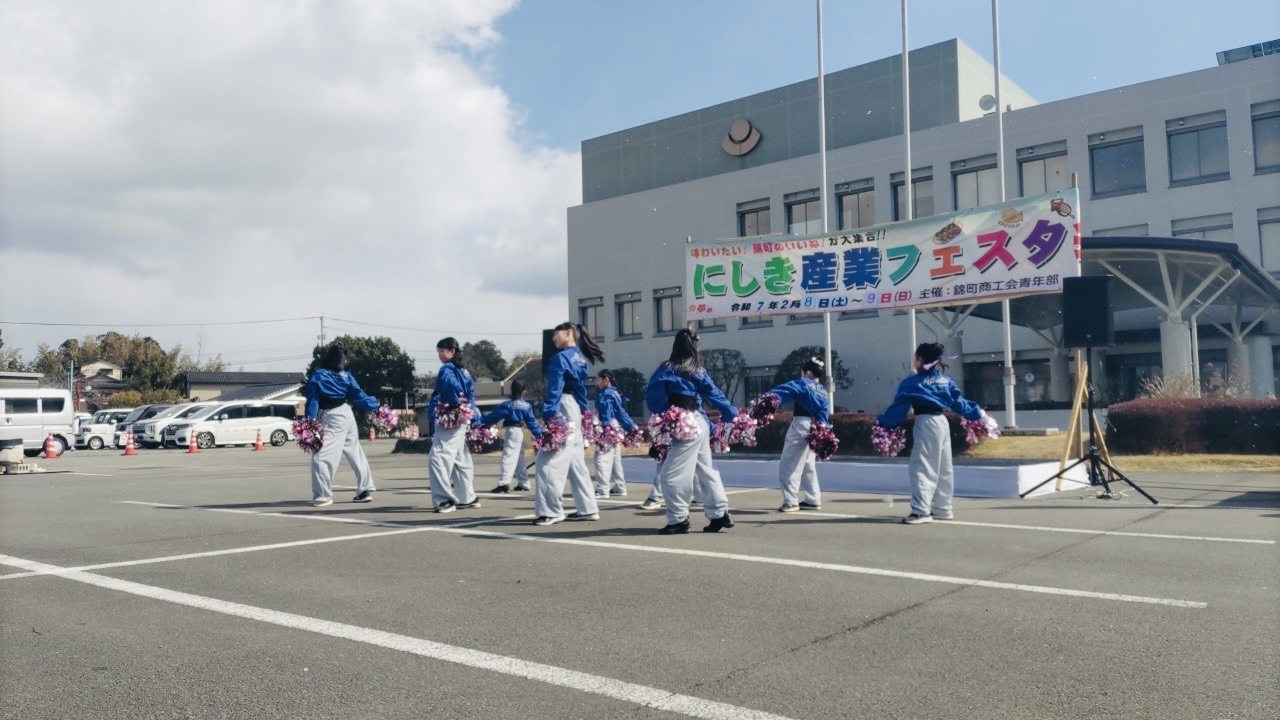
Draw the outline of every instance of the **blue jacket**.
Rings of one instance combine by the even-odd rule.
[[[317,368],[308,380],[304,393],[306,400],[306,417],[313,420],[318,416],[320,399],[345,400],[357,408],[366,411],[378,409],[378,400],[365,394],[354,377],[345,370],[336,372],[323,368]]]
[[[480,417],[475,403],[474,384],[470,372],[451,361],[443,364],[436,381],[428,406],[429,422],[433,428],[439,406],[455,406],[465,402],[469,404],[473,413],[471,425],[480,425]]]
[[[830,424],[829,414],[830,410],[829,396],[825,387],[816,380],[805,377],[801,377],[774,388],[767,392],[778,395],[783,405],[790,404],[798,411],[797,415],[807,415],[813,417],[815,422],[826,425]]]
[[[522,399],[505,401],[481,419],[481,424],[487,426],[503,422],[523,423],[527,425],[535,437],[540,437],[542,433],[541,427],[532,410],[531,404]]]
[[[580,410],[584,412],[589,408],[587,397],[586,382],[589,375],[589,368],[587,360],[576,346],[571,346],[560,351],[549,360],[544,371],[546,386],[545,398],[542,408],[542,419],[549,420],[555,416],[565,392],[569,392],[578,404]]]
[[[964,398],[952,379],[943,373],[939,367],[928,371],[917,373],[904,379],[900,384],[893,402],[878,418],[877,422],[883,427],[888,428],[896,427],[904,422],[913,404],[945,410],[949,409],[969,420],[979,420],[983,415],[982,409],[978,404]]]
[[[730,403],[704,369],[699,369],[691,376],[682,375],[669,363],[662,363],[650,377],[645,394],[646,406],[651,413],[660,413],[666,411],[671,405],[670,396],[678,396],[691,398],[695,408],[706,417],[702,402],[704,398],[720,411],[725,422],[731,422],[737,415],[737,409]]]
[[[600,392],[596,399],[595,405],[598,418],[602,427],[610,424],[615,418],[623,428],[628,432],[634,431],[636,425],[625,409],[624,399],[620,392],[614,387],[611,386]]]

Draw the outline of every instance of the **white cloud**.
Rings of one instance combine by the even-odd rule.
[[[487,331],[506,352],[539,346],[537,336],[513,337],[495,333],[531,332],[562,320],[565,312],[565,208],[581,201],[578,155],[531,146],[506,95],[485,76],[485,55],[501,42],[492,25],[515,0],[210,1],[81,3],[0,3],[0,201],[0,319],[14,321],[121,323],[206,322],[325,314],[401,326],[438,328],[459,335]],[[308,352],[317,324],[210,328],[205,350],[244,350],[298,343]],[[43,329],[4,325],[6,342],[31,356],[39,339],[53,343],[103,329]],[[407,349],[430,349],[436,337],[351,326],[338,332],[389,335]],[[178,340],[193,346],[200,329],[145,330],[167,346]]]

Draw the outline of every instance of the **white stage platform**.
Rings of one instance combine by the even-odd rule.
[[[1037,462],[1021,464],[1009,460],[985,464],[955,463],[955,495],[959,497],[988,498],[1016,498],[1058,473],[1058,462]],[[819,483],[824,491],[904,495],[910,495],[911,490],[908,478],[907,459],[841,458],[818,463]],[[726,487],[777,488],[777,456],[716,455],[715,464]],[[629,483],[652,481],[656,466],[655,460],[638,456],[623,458],[624,471]],[[1088,486],[1084,465],[1079,465],[1063,475],[1061,491],[1079,490]],[[1027,496],[1032,497],[1054,493],[1057,481],[1050,481]]]

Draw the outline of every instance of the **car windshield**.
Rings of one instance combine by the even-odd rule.
[[[211,407],[211,405],[195,405],[188,408],[177,414],[177,418],[182,419],[190,418],[192,416]]]
[[[187,405],[175,405],[169,407],[154,415],[152,419],[158,419],[170,417],[177,415],[188,407]]]
[[[112,414],[108,412],[99,412],[94,414],[89,424],[101,424],[109,422]]]

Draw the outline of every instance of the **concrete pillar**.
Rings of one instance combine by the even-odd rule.
[[[944,356],[956,356],[955,365],[952,371],[948,373],[963,394],[964,388],[963,353],[963,331],[956,331],[948,329],[943,336]],[[952,365],[952,364],[944,359],[944,364]]]
[[[1054,349],[1050,357],[1050,376],[1049,399],[1060,402],[1066,402],[1071,400],[1071,394],[1073,387],[1068,354],[1070,350],[1060,349]]]
[[[1192,359],[1189,324],[1179,316],[1170,316],[1161,322],[1160,329],[1162,364],[1162,374],[1166,383],[1190,382],[1192,378]]]
[[[1238,397],[1253,397],[1251,360],[1248,349],[1244,341],[1232,339],[1227,346],[1227,364],[1226,369],[1228,385]]]
[[[1251,379],[1250,397],[1257,398],[1264,398],[1275,397],[1275,371],[1271,336],[1259,333],[1248,336],[1245,341],[1250,363]]]

